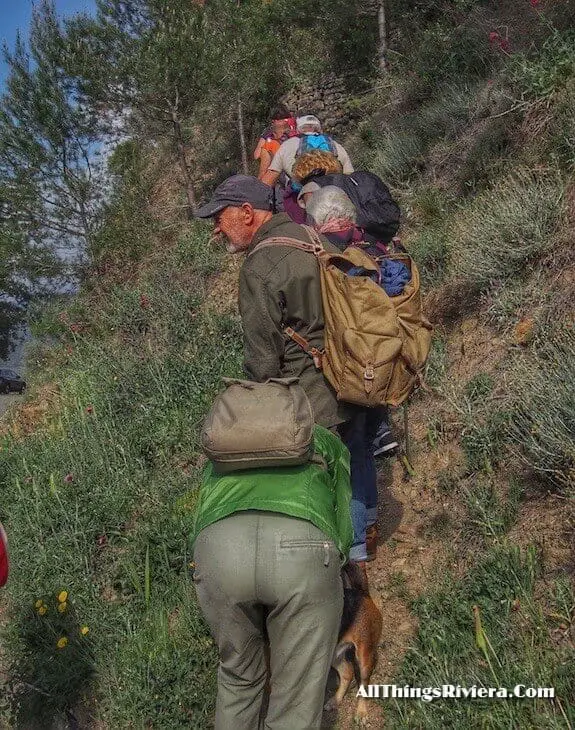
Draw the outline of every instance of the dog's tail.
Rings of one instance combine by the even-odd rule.
[[[361,677],[359,664],[357,658],[355,646],[352,642],[345,642],[339,644],[336,649],[334,657],[334,663],[338,663],[342,661],[348,661],[352,666],[355,680],[358,688],[361,686]]]

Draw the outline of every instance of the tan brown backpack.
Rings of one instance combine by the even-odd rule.
[[[285,333],[313,357],[317,367],[321,368],[336,392],[339,400],[363,406],[398,405],[404,402],[420,381],[423,368],[430,349],[432,326],[422,315],[419,272],[411,257],[406,254],[392,254],[388,257],[403,262],[411,271],[411,279],[400,296],[389,297],[382,287],[368,276],[350,276],[346,272],[355,267],[379,273],[378,264],[360,248],[350,246],[343,253],[331,254],[325,250],[317,233],[311,228],[303,226],[310,239],[309,243],[286,237],[271,237],[258,244],[249,255],[266,246],[286,245],[314,254],[319,262],[321,291],[325,322],[324,351],[309,347],[307,340],[290,328],[286,328]]]

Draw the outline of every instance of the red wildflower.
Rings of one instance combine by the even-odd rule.
[[[510,50],[510,45],[508,37],[504,37],[497,31],[491,31],[489,34],[489,42],[493,48],[498,48],[507,54]]]
[[[540,0],[530,0],[530,3],[531,7],[535,8],[540,4]]]
[[[150,301],[149,297],[145,294],[141,294],[140,297],[140,304],[141,308],[145,309],[149,307],[150,303]]]
[[[94,409],[92,405],[88,405],[86,408],[86,412],[89,414],[92,414]]]
[[[81,329],[80,325],[76,323],[72,323],[70,326],[70,328],[71,332],[75,333],[79,333]]]
[[[72,473],[68,473],[64,478],[64,482],[66,483],[70,483],[73,482],[74,478]]]

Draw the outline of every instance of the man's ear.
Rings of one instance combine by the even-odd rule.
[[[249,203],[245,203],[241,205],[244,216],[244,223],[247,225],[252,225],[254,218],[254,210],[253,206]]]

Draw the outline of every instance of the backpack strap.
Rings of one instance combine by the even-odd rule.
[[[324,248],[320,238],[316,231],[312,228],[308,226],[302,226],[310,239],[311,243],[307,243],[294,238],[278,236],[265,239],[259,243],[249,252],[248,256],[250,256],[258,250],[268,247],[283,245],[298,249],[315,255],[319,259],[329,254]],[[292,327],[285,327],[283,332],[313,359],[315,367],[320,371],[322,368],[322,363],[323,351],[313,346],[302,336],[297,333]]]
[[[336,159],[338,158],[338,154],[337,149],[335,142],[330,135],[326,135],[330,149],[330,152],[334,155]]]
[[[298,134],[299,142],[296,152],[295,157],[296,159],[302,155],[304,147],[306,144],[305,135],[301,134]]]
[[[316,369],[321,370],[322,366],[323,351],[314,346],[310,346],[309,342],[305,338],[300,335],[291,327],[285,327],[283,332],[301,348],[305,352],[313,359]]]
[[[315,255],[319,255],[321,251],[316,251],[316,246],[290,237],[284,237],[279,236],[275,237],[271,237],[264,240],[259,243],[249,252],[248,257],[252,255],[257,251],[267,247],[283,245],[298,249]]]
[[[298,249],[315,255],[318,259],[329,254],[325,250],[320,238],[316,231],[311,227],[303,225],[302,227],[306,232],[311,242],[309,243],[290,237],[284,236],[276,236],[265,239],[259,243],[248,253],[248,257],[252,255],[259,250],[271,246],[283,245]]]

